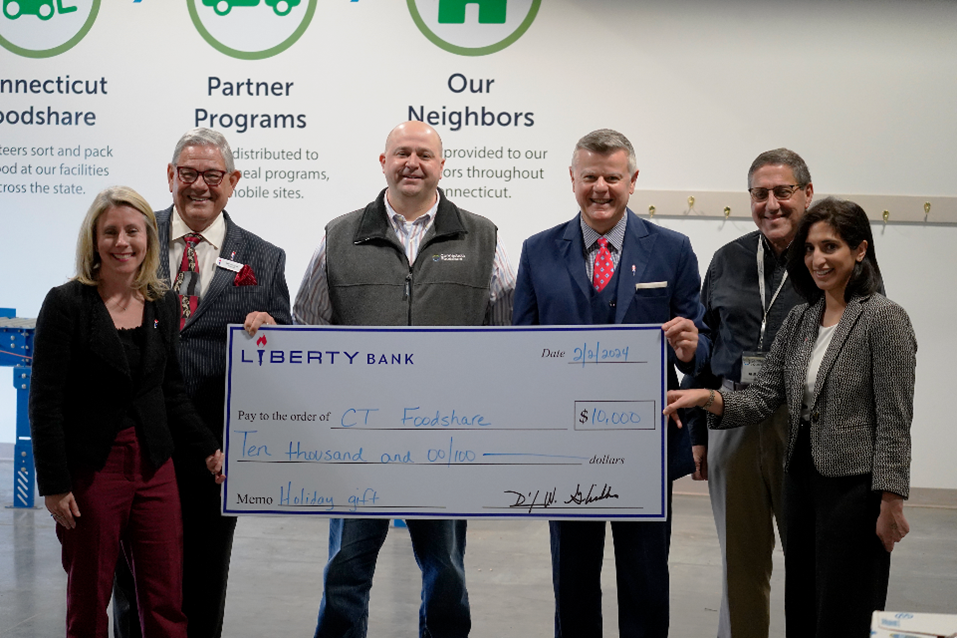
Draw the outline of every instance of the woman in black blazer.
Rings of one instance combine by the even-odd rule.
[[[99,193],[84,219],[78,241],[76,277],[48,292],[37,321],[30,399],[30,417],[39,490],[54,520],[62,548],[62,562],[67,574],[67,636],[107,638],[108,610],[115,566],[121,549],[134,571],[141,612],[140,620],[144,636],[186,636],[186,619],[182,612],[182,532],[179,499],[171,457],[174,445],[191,449],[219,482],[223,458],[217,442],[196,415],[185,394],[176,356],[179,316],[176,299],[156,276],[159,256],[156,222],[151,208],[133,189],[114,187]]]
[[[868,637],[872,612],[885,608],[891,550],[910,531],[903,513],[903,500],[908,496],[913,404],[917,344],[908,314],[878,292],[882,286],[869,219],[857,204],[828,198],[812,207],[804,216],[789,251],[788,272],[796,288],[809,302],[791,310],[764,362],[757,382],[743,391],[723,394],[703,389],[668,393],[667,415],[682,407],[699,406],[709,411],[709,428],[731,428],[762,421],[784,402],[788,404],[790,426],[785,482],[785,510],[789,536],[785,545],[787,634],[789,638]]]

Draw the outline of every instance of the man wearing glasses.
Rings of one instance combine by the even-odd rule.
[[[804,301],[787,281],[787,251],[814,193],[810,175],[804,160],[789,149],[781,148],[761,153],[751,165],[748,177],[752,216],[758,228],[717,250],[707,271],[700,297],[706,309],[704,320],[711,330],[713,346],[709,369],[696,380],[701,386],[739,390],[754,380],[782,322],[792,308]],[[753,427],[708,431],[701,412],[695,411],[690,423],[696,467],[695,479],[709,481],[709,492],[723,559],[723,591],[717,638],[768,638],[770,611],[770,583],[775,519],[783,545],[786,537],[782,499],[788,423],[787,406],[782,406],[772,417]]]
[[[222,445],[227,324],[243,324],[251,336],[264,324],[291,324],[290,301],[285,276],[285,252],[235,224],[224,209],[242,174],[235,168],[230,147],[220,132],[198,127],[184,134],[177,144],[166,173],[174,205],[156,213],[160,250],[160,275],[170,286],[170,293],[179,295],[180,315],[179,360],[186,389],[199,414]],[[236,518],[220,516],[220,488],[206,472],[198,472],[188,460],[180,461],[174,453],[182,508],[184,540],[183,604],[190,638],[208,638],[221,636],[226,594],[227,578]],[[114,605],[114,634],[123,638],[140,637],[132,579],[122,561],[118,568]]]

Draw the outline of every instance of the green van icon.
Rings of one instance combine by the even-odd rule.
[[[47,20],[51,18],[55,12],[53,0],[3,0],[3,11],[5,16],[10,19],[16,19],[23,15],[34,15],[43,20]],[[57,0],[57,9],[60,14],[73,12],[77,10],[77,6],[70,6],[64,7],[61,0]]]
[[[217,15],[224,16],[228,14],[234,6],[258,6],[261,0],[201,0],[204,6],[212,7]],[[265,0],[266,5],[273,8],[274,12],[280,16],[288,15],[292,9],[300,4],[302,0]]]

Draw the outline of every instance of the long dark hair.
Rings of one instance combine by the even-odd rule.
[[[810,229],[816,222],[824,222],[833,228],[844,242],[854,251],[863,241],[867,241],[867,249],[862,261],[856,263],[846,286],[844,296],[846,301],[857,295],[870,295],[883,289],[881,272],[876,258],[872,231],[869,219],[863,209],[854,202],[829,197],[811,206],[802,219],[789,249],[787,270],[797,292],[810,303],[815,303],[824,293],[817,287],[805,263],[805,246]]]

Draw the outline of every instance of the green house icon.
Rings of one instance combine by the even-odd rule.
[[[467,4],[479,4],[479,24],[504,24],[506,20],[507,0],[440,0],[439,4],[438,23],[443,24],[464,24]]]

